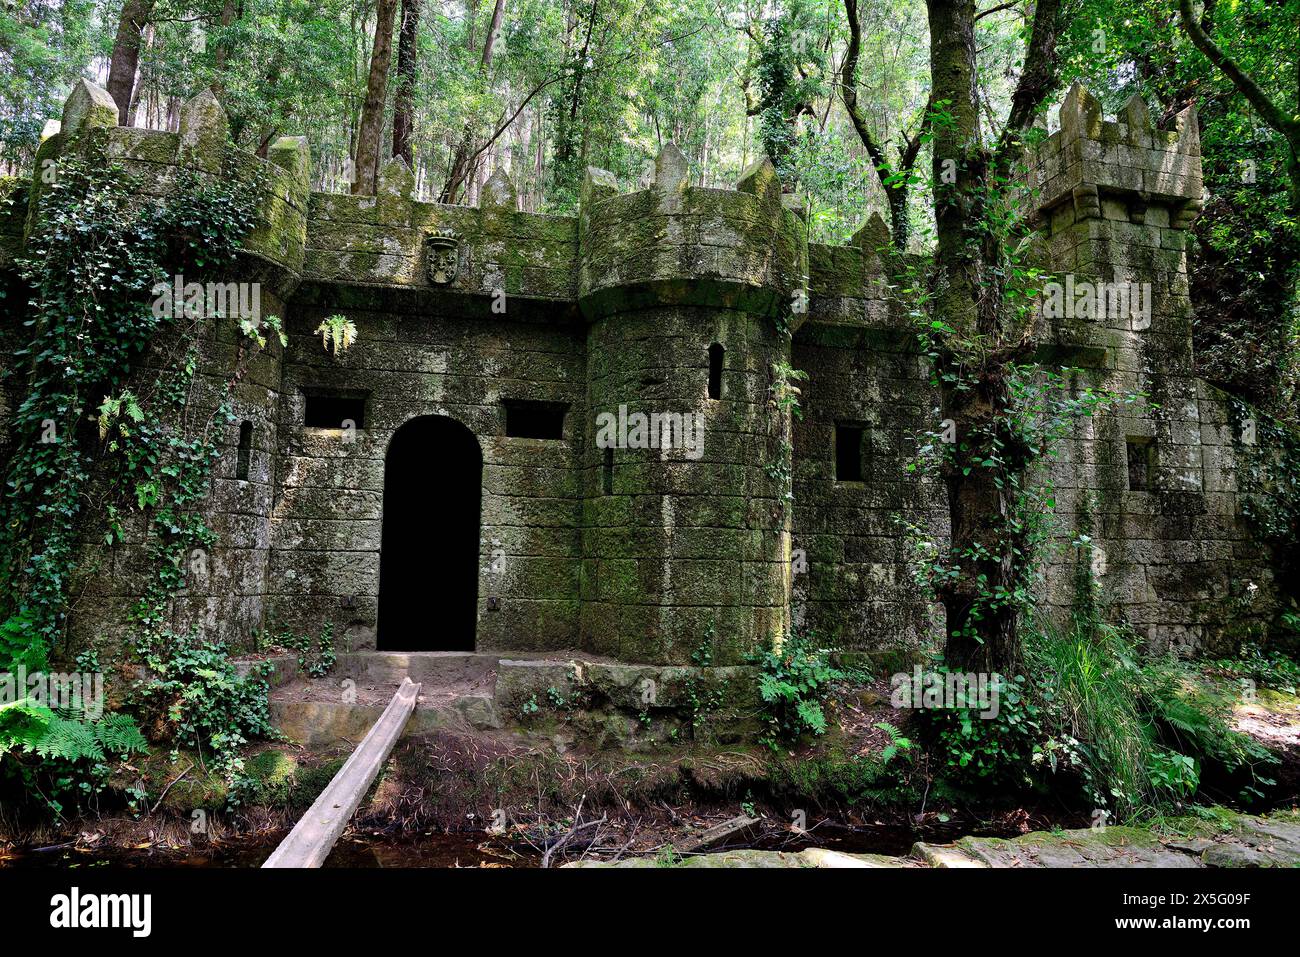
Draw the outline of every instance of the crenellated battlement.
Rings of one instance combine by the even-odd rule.
[[[267,160],[229,145],[227,114],[211,91],[205,91],[181,106],[177,133],[118,127],[116,106],[106,91],[81,79],[68,97],[61,122],[49,124],[50,135],[44,138],[38,150],[29,195],[25,234],[29,236],[39,217],[44,187],[57,177],[60,159],[71,151],[75,154],[120,165],[127,174],[138,177],[142,199],[165,197],[182,171],[216,177],[227,173],[247,179],[261,178],[267,187],[254,231],[245,241],[245,253],[262,264],[254,270],[286,294],[294,287],[303,267],[310,188],[310,159],[305,137],[281,137],[270,146]]]
[[[1102,201],[1109,199],[1124,203],[1130,222],[1145,225],[1152,205],[1167,207],[1169,213],[1157,223],[1185,230],[1202,207],[1203,189],[1198,119],[1193,105],[1178,114],[1173,132],[1154,129],[1145,101],[1135,93],[1114,121],[1103,118],[1101,103],[1077,82],[1069,90],[1059,110],[1060,129],[1028,153],[1027,188],[1042,213],[1058,228],[1060,207],[1068,204],[1074,220],[1103,217]]]
[[[413,174],[401,159],[389,159],[380,172],[375,196],[311,192],[311,161],[305,137],[280,137],[269,148],[267,161],[229,145],[227,115],[209,90],[183,105],[177,133],[117,127],[113,103],[106,91],[82,80],[67,99],[61,128],[41,144],[31,188],[28,233],[40,208],[41,172],[66,149],[95,149],[140,177],[145,195],[163,195],[182,168],[213,176],[224,170],[267,176],[270,188],[248,251],[279,272],[286,295],[299,283],[446,293],[568,303],[589,317],[652,302],[728,306],[766,315],[783,312],[791,321],[888,329],[896,325],[887,306],[879,250],[888,241],[888,229],[875,213],[846,246],[809,245],[802,200],[783,192],[770,161],[763,156],[742,173],[734,190],[690,186],[687,160],[673,143],[666,144],[639,189],[622,193],[610,172],[588,169],[576,217],[522,212],[510,177],[498,169],[485,185],[477,208],[415,201]],[[1200,144],[1194,106],[1180,113],[1173,131],[1155,130],[1142,100],[1134,96],[1115,120],[1104,119],[1099,101],[1077,83],[1060,106],[1060,128],[1029,153],[1025,200],[1036,204],[1047,241],[1044,254],[1052,267],[1084,268],[1114,255],[1078,248],[1080,223],[1106,242],[1181,250],[1181,238],[1167,231],[1184,231],[1201,208]],[[1139,228],[1118,236],[1110,225],[1121,221]],[[801,297],[805,308],[789,309]]]
[[[806,288],[808,270],[805,214],[797,197],[784,195],[771,160],[763,156],[742,173],[734,190],[690,186],[688,162],[675,144],[669,142],[654,161],[652,181],[644,188],[628,194],[618,193],[608,172],[589,168],[582,193],[579,292],[582,308],[588,317],[648,304],[694,304],[738,309],[764,316],[790,313],[791,298]]]

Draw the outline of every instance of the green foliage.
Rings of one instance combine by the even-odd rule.
[[[873,726],[887,733],[890,737],[890,742],[881,752],[880,757],[883,764],[887,766],[897,758],[909,756],[914,746],[913,741],[901,733],[897,727],[888,722],[880,721]]]
[[[1253,681],[1260,686],[1295,695],[1300,687],[1300,665],[1295,660],[1280,652],[1263,650],[1257,643],[1245,642],[1235,657],[1215,659],[1206,663],[1212,673]],[[1296,619],[1295,615],[1284,615],[1283,620]]]
[[[333,353],[336,357],[342,352],[346,351],[354,342],[357,336],[357,328],[354,322],[342,315],[335,314],[323,320],[314,331],[322,337],[322,346]]]
[[[816,635],[795,633],[786,638],[779,650],[768,650],[755,655],[750,659],[760,668],[759,689],[765,708],[763,718],[766,725],[764,741],[773,748],[806,734],[820,735],[826,730],[827,724],[823,703],[833,682],[845,679],[847,674],[830,664],[831,650],[816,646]]]
[[[43,643],[33,641],[31,637],[34,623],[30,611],[19,610],[0,623],[0,672],[12,672],[22,667],[31,672],[43,670],[48,663]]]
[[[271,665],[264,663],[242,678],[238,674],[223,643],[202,640],[197,635],[174,635],[162,653],[145,658],[151,676],[137,689],[134,706],[147,727],[156,728],[173,749],[186,748],[197,750],[201,760],[211,760],[218,773],[233,787],[243,776],[242,748],[250,739],[279,737],[270,720],[267,677]]]
[[[1069,790],[1068,780],[1075,777],[1084,797],[1095,807],[1113,809],[1124,819],[1168,807],[1197,795],[1207,766],[1221,775],[1246,775],[1246,797],[1258,796],[1271,781],[1256,772],[1274,760],[1267,749],[1227,726],[1231,700],[1205,686],[1185,663],[1169,657],[1141,663],[1133,635],[1095,620],[1077,616],[1068,630],[1041,627],[1025,637],[1024,666],[1035,678],[1006,679],[996,718],[980,719],[977,708],[928,709],[920,713],[932,748],[953,781],[967,787]]]
[[[270,644],[295,653],[299,672],[313,678],[323,677],[333,668],[337,660],[333,622],[327,620],[316,640],[305,634],[298,634],[287,628],[276,630],[270,638]]]
[[[764,37],[759,53],[757,70],[761,100],[761,110],[759,114],[760,138],[764,151],[772,161],[782,179],[788,182],[792,179],[790,155],[795,145],[795,123],[799,102],[793,79],[794,69],[789,21],[783,16],[775,16],[764,25]]]
[[[110,540],[120,535],[115,509],[132,506],[150,516],[151,549],[160,565],[178,562],[188,547],[209,545],[210,537],[186,510],[206,493],[204,481],[215,455],[210,439],[183,437],[184,402],[197,363],[162,360],[156,382],[127,385],[140,359],[176,321],[152,308],[156,284],[177,273],[199,274],[229,265],[252,220],[255,189],[236,180],[207,182],[182,174],[168,200],[139,208],[123,169],[101,157],[61,159],[58,179],[47,187],[42,225],[32,236],[20,269],[33,290],[28,326],[34,336],[16,355],[31,365],[26,392],[11,418],[16,447],[9,461],[0,506],[0,609],[38,656],[49,655],[62,632],[67,590],[75,565],[74,547],[84,522],[91,472],[107,475],[112,487],[103,492]],[[100,411],[100,442],[82,428],[90,407]],[[156,594],[140,614],[147,625],[159,619]],[[166,575],[157,584],[169,594],[182,584],[177,575]]]
[[[244,345],[215,411],[198,414],[189,405],[198,365],[197,341],[209,322],[223,319],[154,308],[157,291],[176,275],[207,276],[230,266],[251,224],[260,186],[231,174],[213,180],[182,172],[167,198],[141,205],[137,185],[107,156],[66,154],[43,195],[43,217],[19,267],[33,291],[27,325],[33,338],[16,353],[29,366],[24,395],[12,418],[15,441],[0,506],[0,656],[33,668],[46,666],[64,631],[68,591],[91,536],[110,546],[122,541],[128,514],[145,529],[146,589],[131,613],[131,650],[148,670],[134,702],[152,736],[211,754],[229,781],[239,774],[239,749],[249,736],[270,734],[265,681],[237,678],[222,646],[200,647],[193,637],[170,631],[171,598],[184,586],[191,562],[205,562],[216,537],[199,516],[216,458],[215,429],[232,421],[228,393],[255,349]],[[111,713],[95,723],[60,714],[46,721],[43,743],[26,742],[15,769],[55,812],[63,807],[59,795],[94,796],[104,786],[107,758],[137,750],[144,744],[130,716]],[[86,429],[87,410],[97,411],[98,429]]]
[[[979,705],[973,702],[954,708],[928,708],[920,711],[926,736],[932,739],[931,751],[937,758],[942,772],[958,784],[979,787],[1029,787],[1034,784],[1035,756],[1045,744],[1040,705],[1027,695],[1025,678],[1015,676],[1001,678],[998,709],[995,716],[983,717]],[[940,667],[935,673],[946,676],[948,669]]]
[[[79,76],[97,49],[101,36],[95,0],[67,0],[57,3],[30,2],[0,4],[0,61],[5,65],[0,74],[0,163],[13,169],[30,168],[39,134],[45,118],[59,116],[67,87]]]
[[[20,786],[27,795],[36,797],[51,814],[60,815],[70,808],[85,805],[104,791],[114,762],[124,761],[134,754],[147,753],[148,745],[135,721],[124,713],[110,713],[92,720],[80,709],[56,711],[39,705],[27,698],[0,705],[0,769],[8,783]]]
[[[1268,749],[1251,738],[1232,729],[1227,722],[1237,698],[1200,680],[1186,664],[1172,657],[1165,657],[1144,665],[1142,672],[1149,726],[1158,741],[1176,753],[1181,752],[1196,759],[1199,770],[1208,764],[1227,774],[1244,772],[1249,778],[1243,797],[1260,796],[1262,788],[1276,783],[1260,773],[1260,769],[1276,763],[1276,759]]]

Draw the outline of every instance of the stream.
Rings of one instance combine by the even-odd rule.
[[[340,839],[323,866],[330,868],[409,868],[476,867],[536,868],[541,864],[541,851],[525,842],[509,843],[482,833],[402,832],[393,833],[352,831]],[[267,859],[286,832],[236,837],[210,845],[178,848],[163,846],[128,848],[109,845],[85,848],[66,846],[0,849],[0,867],[35,868],[153,867],[208,868],[257,868]],[[847,853],[869,853],[906,857],[915,841],[946,843],[966,834],[1007,837],[1020,833],[1019,828],[954,821],[917,828],[900,823],[878,823],[854,826],[826,821],[799,835],[769,822],[756,833],[726,841],[699,853],[741,848],[795,852],[814,846]]]

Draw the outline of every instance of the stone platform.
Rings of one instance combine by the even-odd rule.
[[[543,732],[564,741],[585,741],[600,747],[641,747],[701,735],[718,742],[738,741],[757,730],[759,704],[755,669],[745,666],[707,668],[617,663],[588,656],[564,658],[468,652],[367,652],[342,653],[328,675],[317,679],[301,674],[294,655],[270,656],[271,712],[276,726],[291,739],[311,749],[356,743],[379,717],[390,697],[407,677],[423,686],[405,734],[409,736],[447,730]],[[258,662],[250,660],[238,663],[243,674]]]

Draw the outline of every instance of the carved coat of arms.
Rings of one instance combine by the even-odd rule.
[[[426,234],[425,257],[426,272],[430,282],[439,285],[449,284],[455,279],[459,266],[459,242],[457,234],[452,229],[437,229]]]

